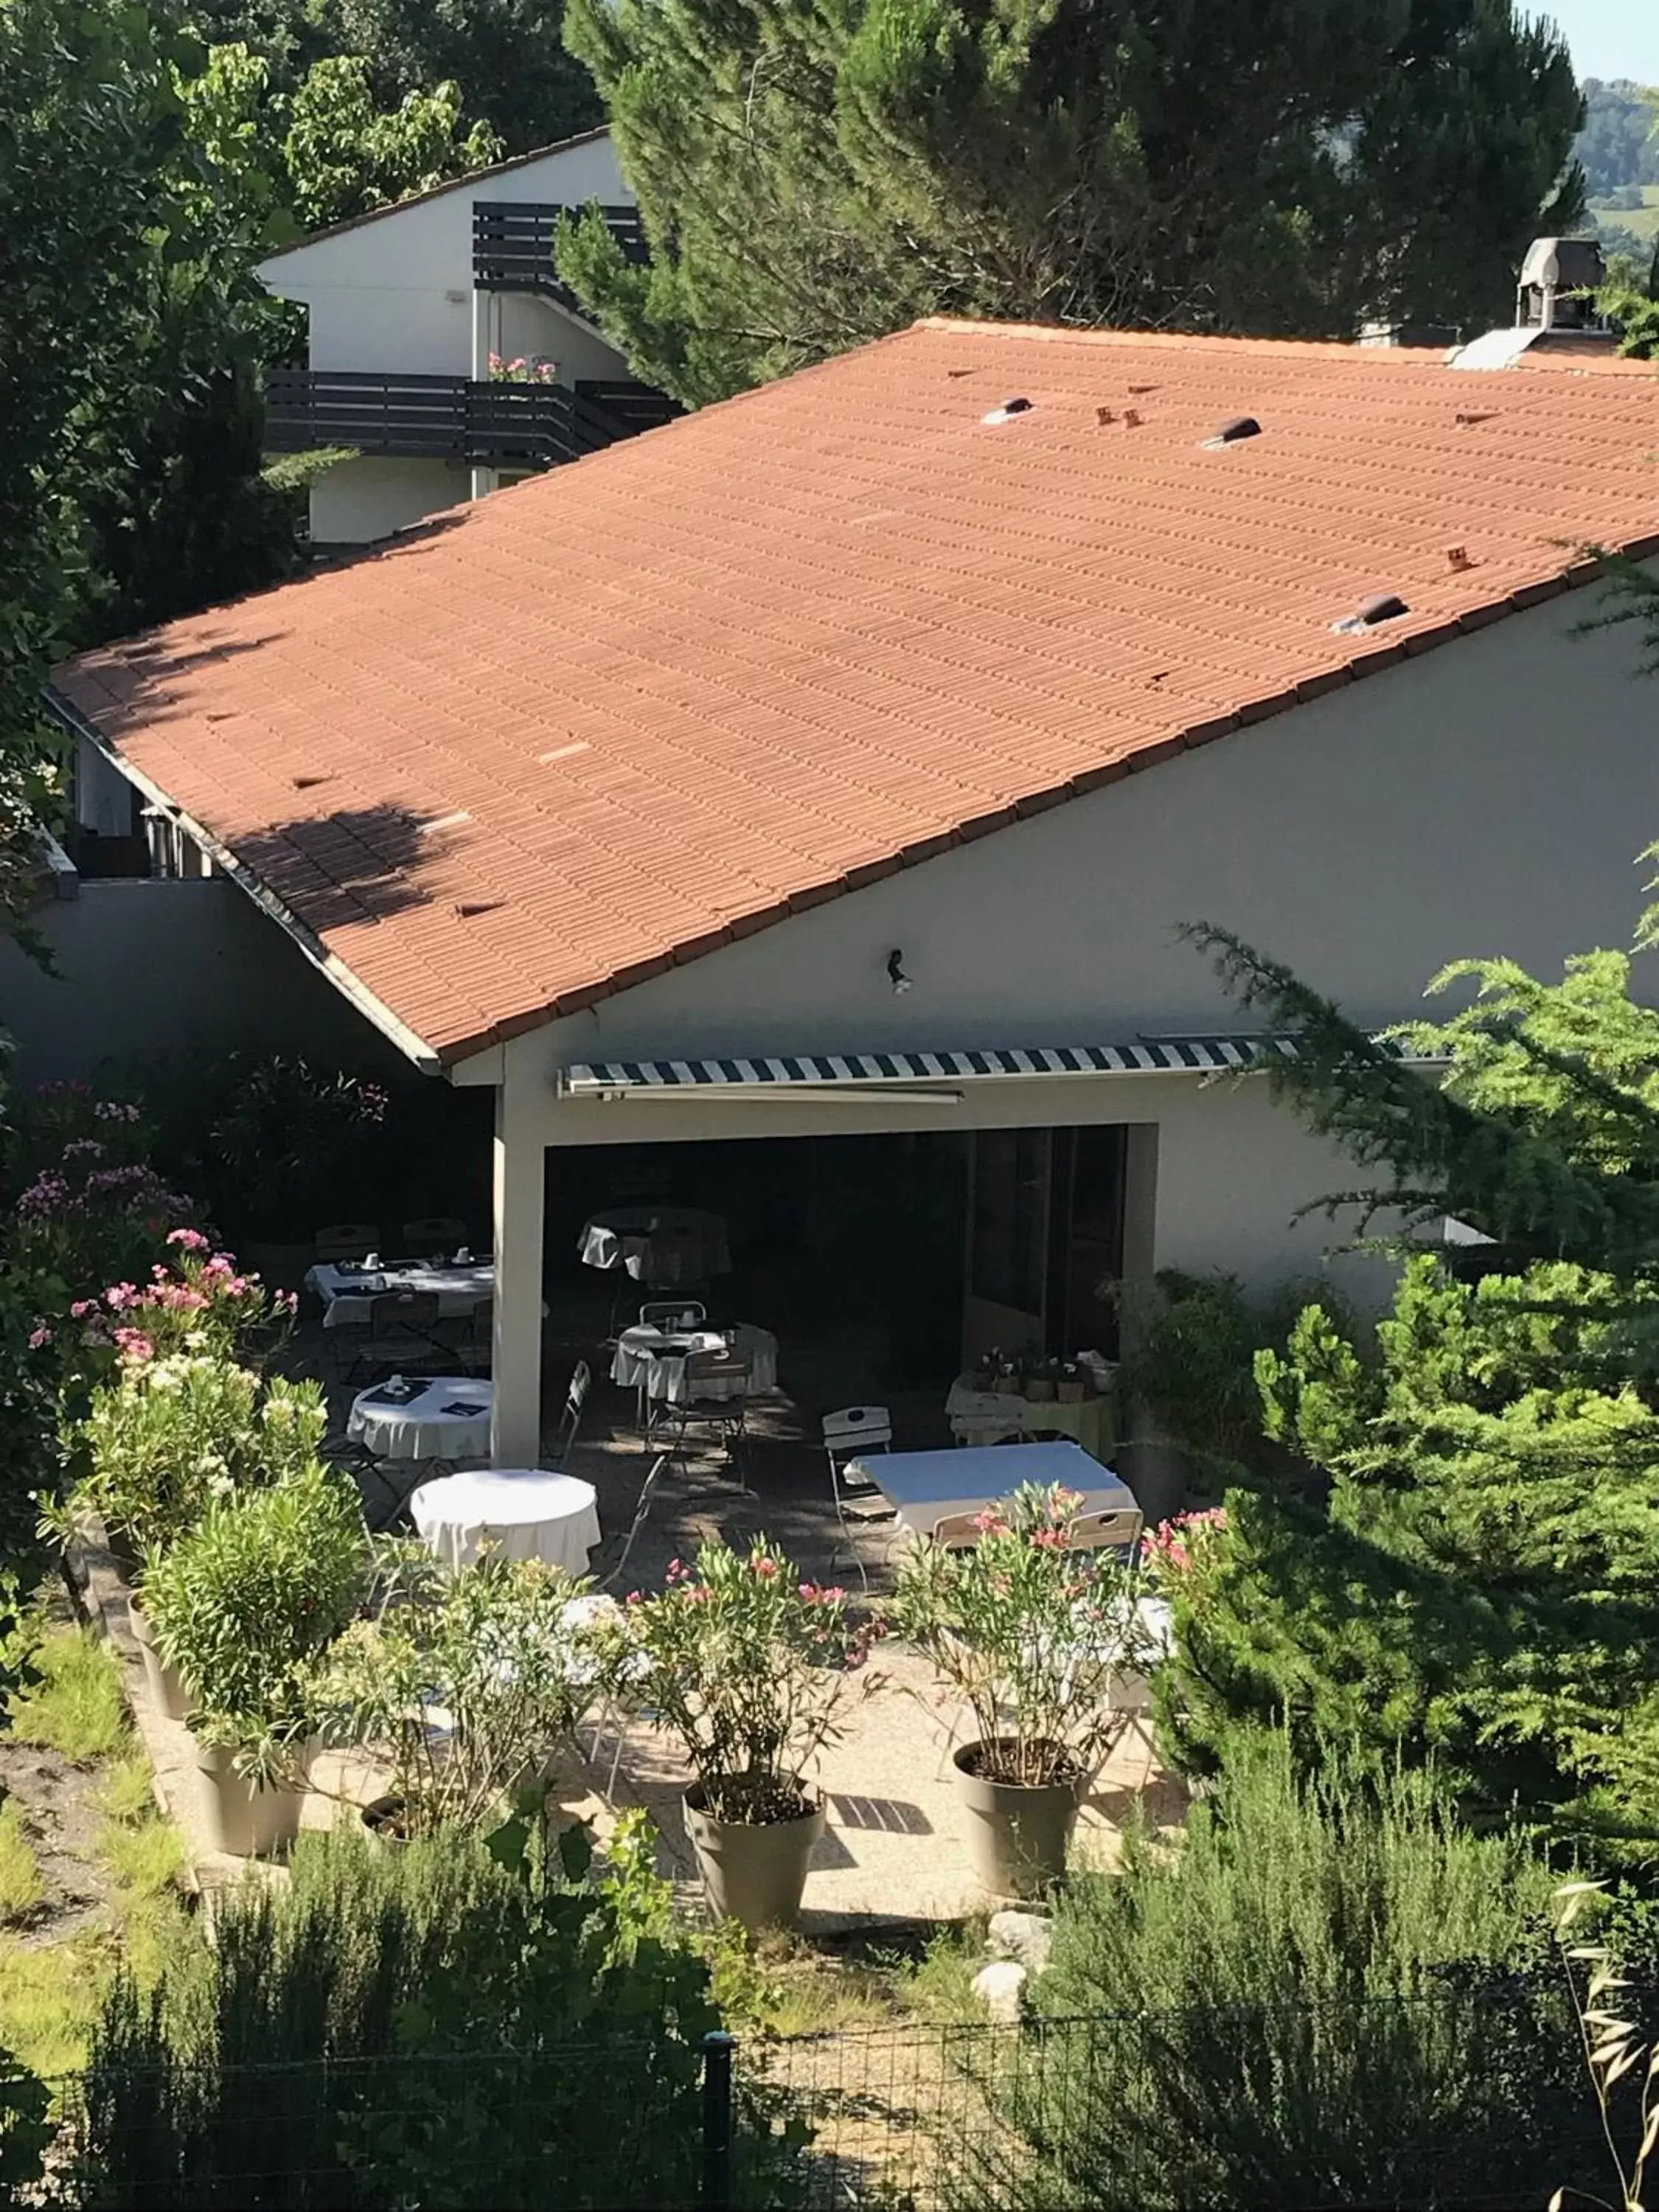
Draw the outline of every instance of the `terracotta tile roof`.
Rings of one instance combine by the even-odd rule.
[[[1659,380],[1554,372],[1471,374],[1401,351],[929,323],[450,514],[370,558],[82,657],[57,674],[62,695],[192,822],[205,828],[403,1022],[451,1060],[968,839],[1376,670],[1561,589],[1578,543],[1659,550]],[[1330,627],[1374,592],[1400,593],[1411,612],[1359,636]],[[1200,443],[1226,419],[1252,414],[1262,434],[1214,451]],[[1031,410],[994,428],[981,417],[1017,394]]]

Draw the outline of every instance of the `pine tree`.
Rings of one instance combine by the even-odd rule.
[[[1224,1763],[1233,1731],[1282,1715],[1310,1744],[1319,1735],[1439,1759],[1474,1809],[1498,1814],[1514,1804],[1555,1832],[1591,1837],[1615,1856],[1659,1854],[1659,1014],[1632,1000],[1628,957],[1606,951],[1575,957],[1553,986],[1504,961],[1457,963],[1436,984],[1474,983],[1473,1000],[1447,1021],[1408,1024],[1401,1042],[1446,1064],[1443,1079],[1425,1080],[1288,973],[1223,932],[1197,930],[1239,998],[1305,1044],[1272,1079],[1315,1128],[1339,1139],[1376,1182],[1333,1198],[1374,1228],[1388,1211],[1449,1212],[1495,1241],[1457,1261],[1413,1256],[1373,1345],[1342,1335],[1317,1309],[1305,1313],[1284,1357],[1258,1356],[1266,1429],[1329,1479],[1325,1510],[1234,1492],[1224,1540],[1210,1547],[1178,1601],[1180,1656],[1163,1685],[1166,1728],[1184,1763],[1200,1771]]]
[[[1534,229],[1567,225],[1582,211],[1582,177],[1569,158],[1582,107],[1565,47],[1551,29],[1523,26],[1504,0],[570,0],[565,37],[597,81],[652,244],[649,267],[630,267],[594,218],[561,246],[561,268],[642,374],[695,404],[793,368],[934,310],[1094,325],[1349,337],[1370,316],[1484,326],[1509,309],[1515,265]]]

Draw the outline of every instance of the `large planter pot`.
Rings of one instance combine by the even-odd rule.
[[[198,1745],[197,1763],[204,1778],[207,1838],[211,1849],[237,1856],[264,1856],[283,1850],[293,1843],[298,1833],[303,1800],[301,1791],[268,1787],[257,1789],[235,1772],[230,1752]]]
[[[1025,1897],[1037,1894],[1065,1875],[1068,1846],[1079,1809],[1080,1789],[1076,1782],[1035,1788],[988,1780],[975,1771],[983,1749],[976,1741],[959,1747],[952,1756],[957,1794],[967,1813],[967,1838],[975,1875],[986,1890],[997,1896]]]
[[[127,1601],[130,1631],[138,1646],[149,1693],[155,1706],[167,1718],[179,1723],[187,1719],[191,1708],[188,1692],[182,1674],[162,1661],[155,1645],[155,1632],[137,1593]]]
[[[810,1856],[824,1830],[825,1810],[822,1803],[793,1820],[756,1825],[719,1820],[707,1812],[701,1784],[685,1793],[683,1802],[686,1830],[696,1854],[709,1905],[717,1916],[733,1918],[752,1932],[766,1927],[793,1925],[799,1913]]]
[[[1035,1377],[1027,1380],[1024,1386],[1024,1395],[1027,1402],[1038,1403],[1054,1402],[1056,1386],[1053,1379]]]

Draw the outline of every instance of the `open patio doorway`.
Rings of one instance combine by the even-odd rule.
[[[1133,1131],[1124,1124],[978,1131],[971,1136],[963,1346],[964,1364],[975,1362],[994,1347],[1068,1356],[1084,1349],[1117,1357],[1118,1316],[1110,1289],[1124,1275]]]

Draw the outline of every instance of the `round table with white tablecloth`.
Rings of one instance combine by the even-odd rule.
[[[489,1450],[494,1386],[487,1380],[449,1376],[410,1380],[401,1391],[396,1388],[397,1377],[359,1393],[353,1400],[347,1434],[380,1458],[456,1458],[487,1457]]]
[[[409,1510],[419,1533],[439,1559],[456,1570],[475,1562],[484,1547],[510,1559],[537,1559],[581,1574],[601,1534],[594,1486],[576,1477],[551,1471],[521,1469],[465,1470],[420,1486],[410,1497]]]
[[[592,1216],[584,1225],[578,1249],[584,1264],[601,1269],[623,1268],[630,1278],[653,1286],[701,1283],[731,1272],[726,1224],[720,1215],[696,1209],[659,1206],[611,1208]]]
[[[690,1353],[731,1349],[748,1358],[751,1365],[748,1396],[765,1395],[777,1389],[778,1344],[775,1334],[750,1324],[738,1324],[726,1331],[704,1328],[675,1331],[643,1322],[621,1331],[611,1370],[611,1380],[653,1401],[677,1404],[685,1402],[688,1394],[684,1364]],[[699,1385],[699,1395],[722,1401],[738,1395],[736,1382],[714,1376]]]

